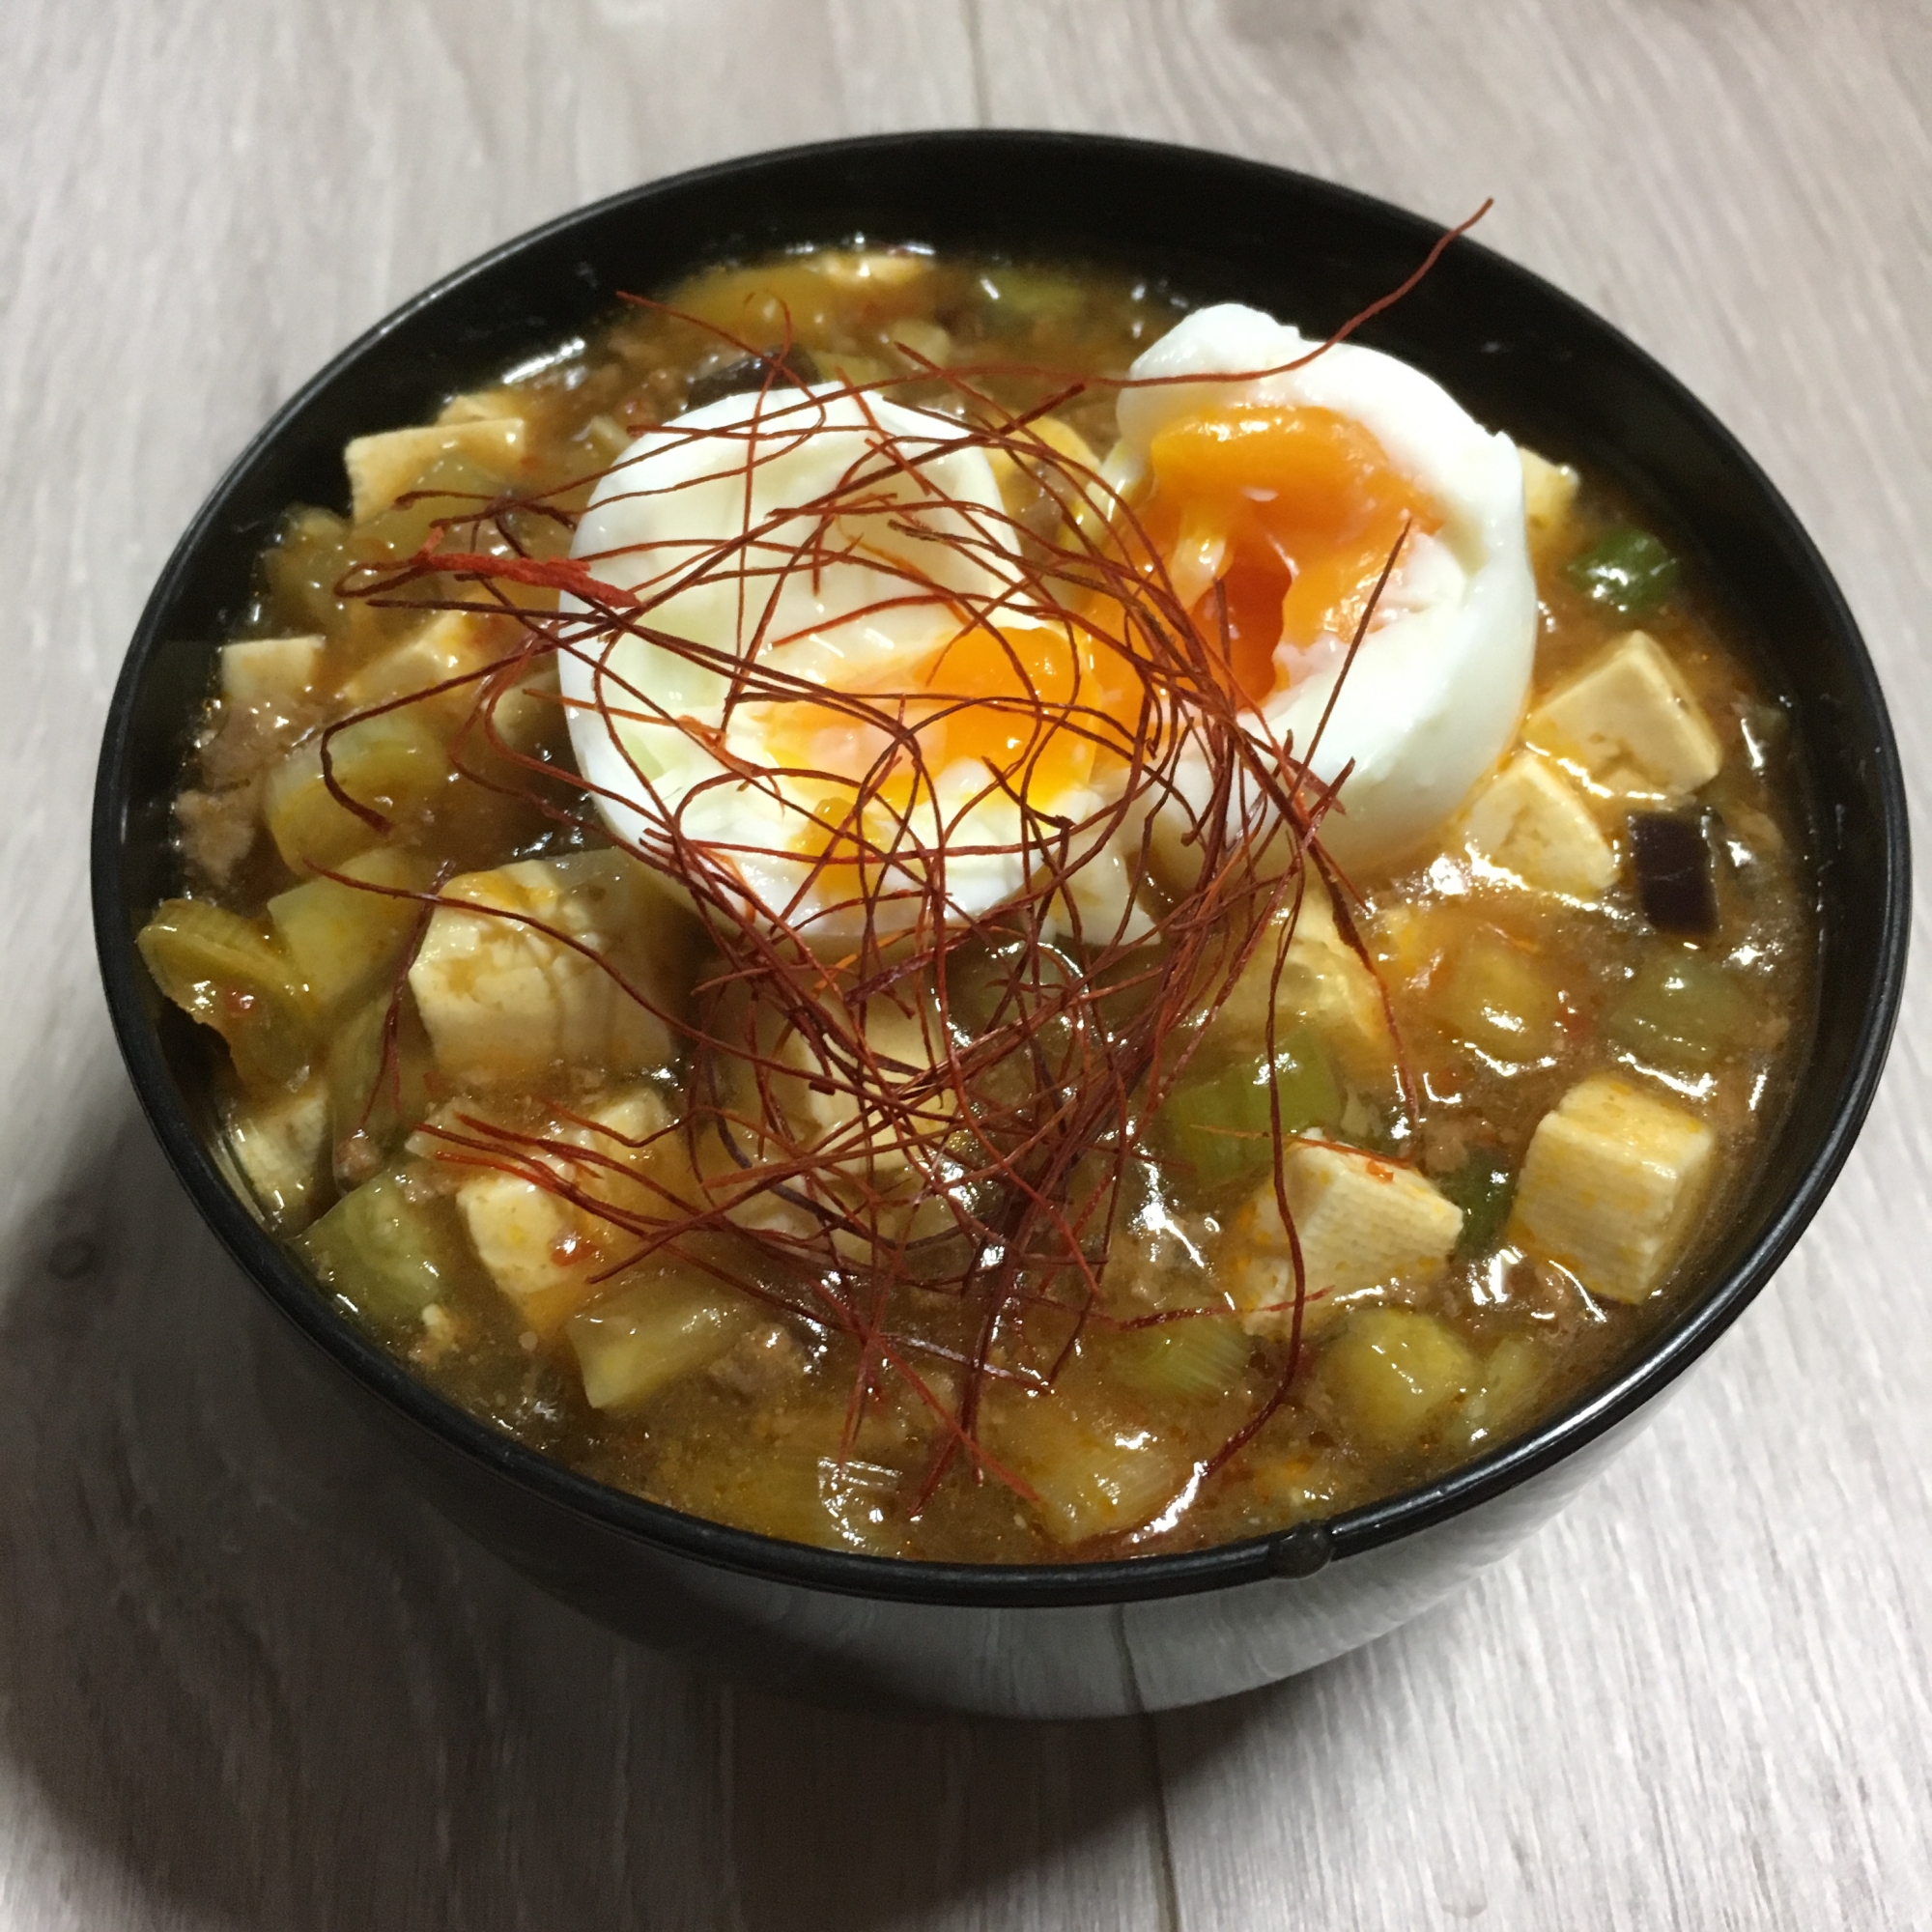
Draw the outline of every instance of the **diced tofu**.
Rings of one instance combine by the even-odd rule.
[[[518,416],[498,416],[395,430],[354,439],[345,446],[344,459],[352,487],[353,520],[359,525],[381,513],[411,490],[439,458],[458,453],[492,474],[510,476],[520,465],[525,446],[525,423]]]
[[[328,1116],[326,1083],[314,1077],[295,1093],[265,1101],[240,1101],[226,1114],[227,1146],[272,1231],[286,1235],[304,1227],[318,1206],[326,1166]]]
[[[1716,1139],[1711,1129],[1687,1111],[1653,1097],[1623,1079],[1600,1074],[1574,1087],[1535,1129],[1522,1168],[1507,1237],[1569,1269],[1592,1294],[1628,1303],[1646,1299],[1677,1256],[1696,1218],[1715,1168]]]
[[[1665,653],[1647,633],[1633,630],[1548,696],[1529,720],[1525,734],[1536,747],[1583,768],[1594,781],[1615,794],[1684,798],[1715,778],[1722,762],[1721,748],[1706,717]]]
[[[1555,464],[1526,446],[1518,445],[1522,474],[1526,522],[1533,537],[1554,532],[1567,519],[1579,490],[1579,472],[1570,466]]]
[[[822,1058],[817,1047],[796,1032],[785,1040],[781,1056],[803,1077],[787,1084],[783,1095],[788,1113],[815,1130],[815,1143],[853,1151],[855,1167],[869,1164],[876,1177],[888,1180],[907,1165],[899,1135],[922,1141],[950,1125],[956,1107],[956,1096],[941,1077],[927,1077],[943,1032],[936,1014],[908,1013],[887,995],[867,1002],[864,1020],[865,1037],[879,1071],[863,1077],[868,1093],[884,1082],[903,1110],[894,1115],[873,1106],[861,1127],[856,1069]]]
[[[533,1181],[484,1167],[458,1168],[457,1204],[473,1247],[494,1281],[539,1335],[554,1332],[591,1293],[596,1275],[637,1242],[635,1234]],[[584,1116],[609,1133],[579,1125],[560,1127],[548,1139],[604,1156],[602,1160],[572,1161],[560,1151],[519,1148],[522,1156],[547,1168],[578,1192],[626,1213],[647,1212],[655,1196],[623,1170],[639,1168],[645,1155],[630,1143],[645,1141],[668,1124],[665,1102],[654,1091],[641,1087],[604,1102]],[[424,1135],[423,1150],[435,1152],[440,1143]],[[465,1131],[451,1120],[444,1122],[455,1132]]]
[[[526,862],[456,878],[442,895],[493,910],[470,912],[444,904],[434,914],[409,979],[442,1073],[458,1088],[534,1087],[567,1066],[614,1077],[653,1070],[671,1057],[670,1034],[662,1013],[682,1003],[648,942],[650,926],[664,924],[667,903],[641,865],[622,852],[599,851]],[[643,999],[633,998],[613,972]]]
[[[228,703],[239,705],[270,704],[286,707],[310,695],[320,669],[324,644],[320,635],[248,639],[222,646],[220,664],[222,696]]]
[[[1279,1032],[1300,1021],[1311,1026],[1334,1054],[1346,1076],[1363,1087],[1384,1084],[1391,1078],[1393,1047],[1378,983],[1373,973],[1341,935],[1327,893],[1320,880],[1310,873],[1279,980],[1272,985]],[[1264,1037],[1275,960],[1274,937],[1264,935],[1216,1018],[1218,1027],[1251,1035],[1258,1042]]]
[[[455,678],[469,676],[469,681],[392,715],[417,719],[451,740],[460,728],[466,732],[459,762],[473,772],[489,742],[480,723],[469,723],[485,694],[495,688],[489,714],[493,736],[514,752],[529,752],[561,724],[562,707],[554,695],[557,684],[554,664],[544,658],[516,668],[515,681],[505,684],[483,673],[515,658],[519,631],[513,619],[469,612],[442,612],[435,616],[358,670],[342,688],[341,698],[355,711],[432,690]]]
[[[478,390],[463,392],[451,398],[439,414],[438,422],[443,424],[500,420],[517,416],[521,401],[516,391],[505,385]]]
[[[1510,872],[1531,887],[1577,898],[1588,898],[1602,893],[1615,877],[1615,856],[1578,791],[1533,753],[1522,752],[1482,789],[1466,814],[1465,841],[1477,857]]]
[[[1419,1174],[1365,1153],[1300,1143],[1284,1152],[1283,1179],[1305,1267],[1304,1334],[1325,1325],[1350,1299],[1386,1290],[1426,1284],[1444,1270],[1461,1233],[1463,1212]],[[1235,1226],[1232,1294],[1249,1333],[1288,1335],[1293,1319],[1294,1280],[1293,1258],[1270,1180],[1256,1192]]]
[[[361,668],[342,688],[341,696],[349,710],[358,710],[435,688],[454,677],[479,671],[514,649],[514,632],[505,622],[469,612],[444,612],[436,614],[401,641]],[[435,699],[436,707],[455,720],[475,706],[483,679]]]

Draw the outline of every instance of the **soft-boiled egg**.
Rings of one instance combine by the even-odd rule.
[[[1092,733],[1041,725],[1038,704],[1090,706],[1103,697],[1091,640],[1027,605],[992,464],[959,422],[872,396],[785,388],[711,403],[637,438],[596,487],[572,547],[595,578],[643,599],[635,630],[584,635],[561,655],[561,683],[579,764],[615,833],[645,850],[661,850],[669,825],[736,875],[750,908],[785,922],[817,947],[849,945],[868,909],[875,931],[975,919],[1019,895],[1041,855],[1038,836],[1028,841],[1016,790],[1032,811],[1073,826],[1103,810]],[[1128,917],[1125,868],[1100,827],[1058,861],[1089,923]]]
[[[1321,837],[1344,867],[1365,872],[1414,848],[1450,816],[1513,740],[1526,699],[1536,627],[1536,596],[1527,551],[1520,456],[1508,438],[1484,431],[1434,380],[1392,356],[1346,343],[1325,349],[1260,311],[1230,303],[1192,313],[1135,362],[1118,407],[1120,440],[1107,469],[1165,563],[1175,592],[1209,638],[1218,638],[1225,602],[1229,675],[1257,710],[1271,739],[1286,740],[1326,784],[1348,772]],[[1391,555],[1396,562],[1344,679],[1348,648]]]
[[[595,578],[640,600],[630,626],[566,635],[560,677],[580,766],[613,831],[650,855],[675,838],[707,851],[723,889],[823,949],[847,948],[861,931],[974,921],[1026,892],[1043,868],[1061,882],[1041,913],[1049,926],[1124,937],[1134,929],[1135,817],[1111,810],[1126,781],[1122,746],[1145,690],[1095,632],[1094,611],[1063,615],[1028,578],[986,450],[957,420],[838,389],[780,389],[713,402],[636,439],[595,489],[572,549]],[[1511,743],[1526,698],[1536,612],[1516,447],[1478,426],[1434,381],[1392,357],[1346,344],[1284,370],[1319,346],[1258,311],[1226,305],[1191,315],[1133,365],[1106,471],[1205,637],[1227,639],[1225,672],[1265,731],[1341,790],[1321,836],[1344,867],[1362,872],[1401,857],[1445,822]],[[1366,613],[1370,627],[1344,678],[1349,643]]]

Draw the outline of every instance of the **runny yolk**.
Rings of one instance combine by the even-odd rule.
[[[1067,625],[1039,624],[990,630],[983,625],[967,629],[941,649],[923,669],[919,684],[937,700],[917,700],[910,715],[933,720],[921,730],[922,753],[931,772],[970,759],[1006,774],[1049,811],[1060,794],[1090,780],[1102,744],[1119,745],[1132,736],[1131,686],[1115,650]]]
[[[864,780],[871,795],[895,813],[905,811],[933,782],[966,765],[973,790],[992,787],[998,772],[1040,810],[1054,811],[1067,793],[1090,782],[1099,761],[1123,758],[1134,737],[1140,689],[1114,647],[1069,624],[980,624],[965,627],[886,689],[848,690],[881,720],[874,724],[830,704],[808,702],[773,706],[764,732],[774,765],[796,772],[829,775],[830,786],[815,778],[802,781],[805,793],[825,792],[818,806],[821,825],[835,826],[854,805],[852,786]],[[894,720],[917,739],[919,761],[902,754],[881,771],[893,744],[884,721]],[[830,855],[841,837],[837,832],[820,856]]]
[[[1439,528],[1442,518],[1434,502],[1395,468],[1372,432],[1349,417],[1320,407],[1235,407],[1175,421],[1156,434],[1150,447],[1152,491],[1140,518],[1204,637],[1218,640],[1217,581],[1226,592],[1229,673],[1241,695],[1259,705],[1283,682],[1274,656],[1278,645],[1304,649],[1324,634],[1350,639],[1406,522],[1420,534]]]

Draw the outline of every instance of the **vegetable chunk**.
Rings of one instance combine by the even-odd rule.
[[[1273,1168],[1275,1108],[1278,1102],[1282,1130],[1290,1134],[1340,1122],[1344,1101],[1326,1053],[1310,1027],[1294,1027],[1283,1041],[1272,1065],[1239,1062],[1208,1075],[1192,1075],[1175,1086],[1157,1116],[1162,1137],[1204,1188],[1221,1188]]]
[[[1679,1253],[1700,1208],[1716,1165],[1717,1139],[1709,1127],[1681,1108],[1657,1100],[1622,1079],[1601,1074],[1575,1086],[1536,1128],[1525,1158],[1507,1235],[1570,1270],[1593,1294],[1632,1304],[1648,1298]]]
[[[1139,1526],[1183,1487],[1190,1463],[1184,1444],[1097,1404],[1077,1402],[1058,1391],[991,1400],[987,1406],[987,1444],[1034,1492],[1038,1521],[1054,1543],[1070,1545]]]
[[[568,1335],[581,1366],[587,1402],[598,1409],[617,1410],[635,1406],[664,1388],[724,1355],[752,1324],[753,1309],[743,1296],[695,1275],[670,1272],[623,1290],[571,1319]]]
[[[1279,929],[1264,934],[1215,1019],[1216,1030],[1258,1039],[1264,1037],[1271,993],[1280,1033],[1285,1037],[1296,1021],[1305,1021],[1334,1054],[1345,1076],[1368,1087],[1390,1079],[1393,1046],[1375,976],[1342,935],[1328,895],[1319,879],[1309,876],[1277,984],[1274,976]]]
[[[1651,532],[1630,526],[1610,531],[1568,564],[1564,574],[1573,585],[1592,600],[1628,618],[1639,616],[1668,599],[1681,577],[1681,561]]]
[[[446,787],[452,772],[444,745],[424,721],[400,710],[360,720],[338,730],[328,745],[330,769],[340,790],[384,819],[408,819],[424,811]],[[298,746],[268,777],[263,816],[284,862],[298,874],[319,867],[332,867],[378,842],[384,832],[335,799],[324,775],[320,736]]]
[[[452,1222],[447,1201],[418,1198],[405,1175],[391,1169],[355,1188],[314,1223],[298,1244],[321,1278],[340,1296],[370,1320],[388,1322],[414,1317],[441,1295],[467,1265],[461,1237]]]
[[[199,899],[165,900],[137,937],[143,961],[165,995],[194,1019],[216,1030],[226,1041],[243,1086],[257,1093],[286,1087],[304,1074],[312,1058],[311,1009],[305,989],[279,948],[257,923]]]
[[[433,882],[434,866],[424,858],[386,846],[343,862],[341,874],[385,890],[363,891],[327,877],[313,878],[271,898],[267,907],[270,922],[294,971],[300,977],[320,1015],[328,1016],[371,993],[390,976],[420,913],[418,901],[393,894],[423,891]]]
[[[649,926],[665,903],[641,867],[623,852],[600,851],[526,862],[451,880],[441,896],[488,909],[471,912],[444,903],[434,914],[409,979],[441,1070],[458,1087],[539,1086],[564,1068],[594,1068],[614,1077],[653,1070],[670,1058],[671,1038],[664,1014],[671,1004],[663,954],[645,943]]]
[[[1353,1151],[1301,1144],[1284,1154],[1283,1179],[1303,1259],[1306,1294],[1303,1333],[1325,1326],[1350,1298],[1392,1287],[1425,1284],[1443,1271],[1460,1236],[1463,1212],[1414,1171]],[[1287,1337],[1293,1321],[1294,1278],[1292,1253],[1271,1182],[1259,1189],[1235,1225],[1235,1263],[1230,1291],[1249,1333]]]
[[[1545,961],[1493,927],[1479,927],[1449,959],[1433,1002],[1438,1022],[1454,1037],[1502,1064],[1531,1064],[1548,1055],[1560,1041],[1560,991]]]
[[[1697,790],[1717,775],[1722,763],[1722,751],[1707,718],[1666,655],[1647,633],[1632,630],[1545,700],[1529,719],[1525,733],[1532,744],[1582,768],[1606,790],[1620,795],[1684,797]]]
[[[1452,1329],[1432,1316],[1402,1308],[1374,1308],[1356,1312],[1339,1338],[1324,1350],[1316,1375],[1321,1393],[1350,1430],[1384,1451],[1408,1447],[1419,1440],[1454,1403],[1478,1384],[1483,1370],[1477,1357]]]

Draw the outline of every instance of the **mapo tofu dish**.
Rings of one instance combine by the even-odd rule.
[[[596,1480],[718,1522],[859,1553],[967,1563],[1082,1561],[1230,1542],[1388,1496],[1510,1440],[1616,1364],[1683,1298],[1751,1180],[1807,1042],[1816,920],[1788,721],[1713,582],[1612,483],[1480,423],[1425,373],[1376,350],[1105,270],[855,244],[710,268],[411,423],[347,444],[348,511],[292,505],[219,665],[176,806],[182,882],[138,939],[166,998],[219,1037],[230,1179],[337,1307],[454,1404]]]

